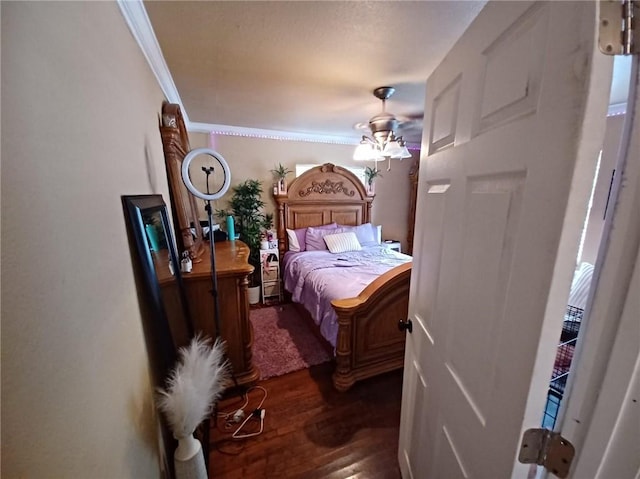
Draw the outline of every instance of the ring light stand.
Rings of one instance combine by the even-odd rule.
[[[205,200],[205,208],[207,215],[209,231],[208,231],[210,250],[210,260],[212,287],[211,293],[214,301],[214,315],[215,335],[216,339],[221,337],[220,330],[220,313],[218,293],[218,285],[216,271],[215,251],[213,235],[213,226],[211,201],[221,198],[228,190],[230,185],[231,177],[229,166],[223,157],[214,150],[206,148],[197,148],[189,152],[184,158],[181,170],[181,175],[184,183],[188,190],[195,196]],[[202,167],[202,171],[206,174],[206,193],[199,191],[193,184],[189,175],[189,167],[194,158],[202,154],[209,155],[215,159],[222,167],[224,178],[222,187],[215,193],[210,193],[209,178],[214,171],[214,167]],[[205,421],[204,432],[204,439],[208,451],[210,415]],[[238,387],[237,379],[231,368],[231,374],[235,387]],[[217,402],[214,407],[214,426],[217,422]],[[206,467],[208,471],[208,453],[205,458]]]
[[[206,148],[198,148],[189,152],[183,160],[181,172],[183,181],[188,190],[195,196],[205,200],[205,209],[207,213],[209,231],[208,231],[210,250],[210,255],[212,286],[212,294],[214,301],[214,319],[216,338],[220,337],[220,316],[217,279],[215,264],[215,250],[213,236],[213,227],[211,201],[219,199],[228,191],[230,184],[231,176],[228,164],[222,156],[214,150]],[[214,171],[214,167],[202,167],[202,171],[206,173],[206,193],[199,191],[193,184],[190,178],[189,171],[189,167],[194,158],[202,154],[206,154],[214,158],[221,166],[223,170],[224,178],[222,187],[215,193],[210,193],[209,178]]]

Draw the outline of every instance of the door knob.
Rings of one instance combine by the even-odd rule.
[[[404,322],[401,318],[398,323],[398,327],[400,331],[407,331],[412,334],[412,321],[409,319],[405,321]]]

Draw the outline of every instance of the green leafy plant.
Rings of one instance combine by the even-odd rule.
[[[285,179],[287,175],[293,173],[293,171],[285,167],[280,163],[273,169],[269,171],[279,180]]]
[[[367,166],[364,171],[365,180],[370,187],[373,183],[375,178],[378,177],[382,177],[381,171],[375,167],[371,167]]]
[[[232,188],[233,194],[226,209],[217,209],[215,215],[223,220],[228,216],[233,216],[236,230],[239,235],[239,239],[250,248],[249,262],[255,269],[251,279],[254,286],[258,282],[260,267],[260,242],[262,233],[273,225],[273,214],[264,214],[263,209],[265,205],[261,198],[263,190],[260,182],[256,180],[247,180]]]

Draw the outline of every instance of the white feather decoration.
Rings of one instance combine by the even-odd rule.
[[[230,364],[224,357],[225,342],[219,338],[210,347],[210,339],[205,339],[198,335],[191,340],[190,346],[180,348],[178,363],[167,379],[167,388],[158,390],[157,404],[159,408],[165,415],[175,437],[182,438],[193,434],[196,428],[206,417],[228,384],[230,373]]]

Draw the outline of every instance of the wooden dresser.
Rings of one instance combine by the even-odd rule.
[[[219,303],[221,336],[227,342],[227,355],[232,365],[234,374],[239,384],[243,385],[257,381],[259,377],[259,372],[252,363],[253,331],[249,320],[248,285],[248,275],[253,272],[254,267],[248,264],[249,248],[240,241],[215,242],[215,253]],[[206,252],[201,256],[202,261],[194,264],[191,272],[182,274],[188,305],[196,332],[201,331],[208,337],[215,338],[215,326],[213,297],[211,293],[212,287],[209,251],[207,242]],[[182,346],[189,343],[189,337],[186,325],[173,323],[171,326],[176,346]],[[162,295],[175,300],[165,301],[165,307],[169,310],[176,307],[177,294],[166,294],[164,290]],[[173,283],[167,283],[167,287],[174,288]]]

